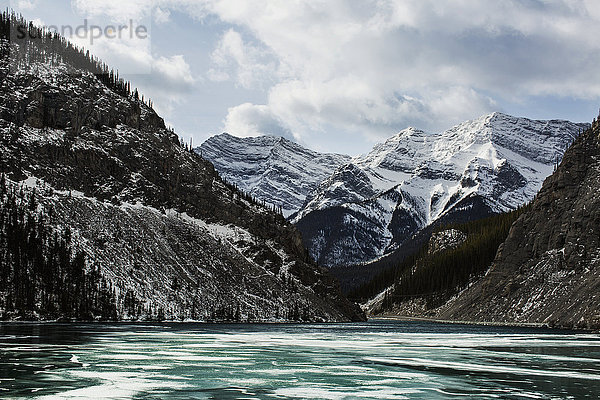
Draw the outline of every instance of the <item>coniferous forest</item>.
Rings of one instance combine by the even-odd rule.
[[[31,22],[27,22],[23,17],[12,12],[4,11],[0,16],[0,39],[16,42],[20,46],[4,47],[0,48],[0,56],[4,59],[10,59],[11,64],[17,68],[26,68],[36,62],[41,62],[56,66],[62,63],[70,65],[77,69],[91,72],[106,86],[117,94],[140,101],[140,94],[137,89],[132,89],[130,82],[119,77],[119,72],[111,68],[99,59],[90,54],[90,52],[76,46],[56,32],[52,32],[36,26]],[[147,106],[152,107],[152,100],[141,99]]]
[[[102,277],[98,268],[86,268],[86,258],[84,253],[73,248],[71,233],[68,227],[63,230],[52,229],[49,223],[52,219],[52,212],[44,210],[37,202],[35,191],[31,192],[7,184],[5,176],[0,174],[0,307],[4,312],[1,319],[28,318],[38,315],[50,318],[101,319],[116,319],[115,295],[112,289]]]
[[[388,310],[396,304],[416,298],[424,298],[428,308],[439,307],[456,294],[468,286],[470,282],[485,273],[493,261],[500,245],[504,242],[514,221],[531,206],[528,205],[513,211],[466,223],[445,225],[437,228],[435,233],[453,229],[463,232],[468,238],[456,247],[430,254],[428,242],[422,246],[418,253],[391,269],[383,272],[369,282],[350,293],[349,297],[357,301],[365,301],[376,296],[391,285],[391,289],[386,294],[383,305],[383,310]]]
[[[117,319],[115,291],[101,275],[99,267],[87,266],[85,253],[73,249],[73,242],[69,228],[58,230],[51,228],[52,211],[43,209],[36,200],[36,194],[8,185],[5,175],[0,174],[0,295],[0,309],[4,311],[0,319],[36,319],[40,318],[107,319]],[[91,72],[105,85],[117,94],[140,101],[137,89],[131,89],[131,83],[119,77],[118,71],[111,69],[97,58],[92,56],[89,52],[75,46],[57,33],[40,28],[13,12],[4,11],[0,16],[0,40],[17,45],[0,46],[0,58],[12,68],[27,70],[30,66],[41,62],[56,66],[67,64],[77,69]],[[153,104],[149,99],[146,103],[151,108]]]

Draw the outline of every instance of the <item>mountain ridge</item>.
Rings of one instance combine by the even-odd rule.
[[[490,324],[546,326],[573,329],[596,330],[600,328],[599,300],[597,294],[600,283],[600,237],[597,229],[600,224],[600,122],[594,120],[590,128],[584,131],[567,150],[553,174],[546,179],[534,200],[519,210],[472,222],[439,227],[415,257],[378,276],[353,294],[370,314],[377,315]]]
[[[334,168],[329,165],[330,175],[321,172],[311,177],[312,190],[306,190],[283,212],[301,231],[304,243],[313,258],[321,264],[334,269],[338,278],[344,279],[337,267],[352,265],[368,265],[397,251],[405,241],[436,221],[451,222],[465,221],[515,209],[531,200],[541,185],[544,178],[550,174],[567,147],[587,124],[558,120],[534,120],[495,112],[458,125],[446,131],[432,134],[410,126],[375,146],[369,153],[354,157]],[[269,159],[274,143],[289,140],[271,136],[243,139],[227,134],[210,139],[201,146],[208,149],[217,168],[231,182],[248,190],[258,199],[271,203],[280,201],[280,186],[274,182],[286,180],[286,168],[276,169],[282,177],[265,179],[268,183],[256,190],[256,170],[269,169]],[[235,169],[236,162],[262,164],[249,173]],[[303,165],[315,167],[319,163],[310,163],[307,159],[316,159],[315,155],[305,158]],[[304,195],[306,196],[300,210],[295,210]],[[283,153],[277,163],[287,164]],[[257,160],[254,154],[270,154]],[[295,143],[289,143],[296,148],[302,147]],[[217,143],[220,149],[212,151]],[[251,156],[245,156],[247,148]]]
[[[595,119],[591,129],[587,129],[567,151],[561,163],[553,175],[548,177],[529,211],[525,213],[514,223],[506,240],[499,248],[492,266],[483,278],[437,312],[440,318],[474,321],[532,323],[571,328],[598,329],[600,325],[599,303],[596,295],[600,282],[600,246],[597,231],[600,221],[598,191],[600,187],[600,126]]]
[[[312,191],[320,181],[330,174],[336,167],[349,160],[348,156],[330,153],[320,153],[303,147],[283,137],[267,135],[263,136],[242,138],[225,133],[210,138],[194,150],[213,163],[221,175],[227,180],[235,184],[243,191],[270,205],[281,207],[284,215],[288,217],[295,213],[302,206],[308,193]]]
[[[0,170],[19,201],[24,204],[32,198],[47,215],[48,227],[60,232],[68,226],[75,240],[72,246],[86,254],[85,269],[100,268],[114,298],[114,314],[117,319],[183,319],[229,321],[346,321],[363,319],[364,315],[342,295],[336,282],[326,271],[310,262],[298,231],[280,215],[255,202],[221,179],[213,165],[185,147],[178,137],[137,93],[129,93],[129,85],[110,77],[76,66],[93,64],[85,54],[57,36],[43,35],[35,26],[24,24],[38,40],[27,44],[27,52],[20,45],[1,38],[0,147],[3,155]],[[23,309],[16,308],[13,301],[4,305],[2,315],[38,315],[43,318],[59,315],[42,313],[40,295],[55,298],[58,294],[39,291],[43,287],[34,259],[16,260],[21,251],[17,242],[2,264],[7,281],[0,291],[11,299],[25,287],[37,296]],[[2,32],[11,24],[24,22],[4,13],[2,19]]]

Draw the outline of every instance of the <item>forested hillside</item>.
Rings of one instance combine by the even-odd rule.
[[[9,60],[11,67],[17,70],[27,70],[34,67],[36,63],[44,63],[52,67],[59,68],[68,65],[77,70],[86,71],[93,74],[105,85],[119,95],[140,100],[152,108],[152,100],[140,98],[139,90],[131,88],[131,83],[119,77],[119,73],[100,60],[89,52],[72,44],[65,38],[55,32],[47,31],[27,21],[23,17],[5,10],[0,16],[0,39],[12,42],[15,46],[2,46],[0,53],[3,59]]]
[[[64,317],[82,319],[116,319],[115,293],[100,273],[99,267],[86,268],[86,254],[82,251],[77,251],[73,248],[71,230],[66,226],[63,231],[52,228],[52,213],[45,210],[38,204],[35,192],[29,193],[15,186],[8,187],[4,174],[0,174],[0,250],[0,308],[3,312],[0,319],[36,319],[42,315],[52,318]]]
[[[416,299],[423,303],[425,310],[433,309],[442,305],[486,272],[494,259],[499,247],[506,238],[512,224],[529,206],[514,211],[467,223],[446,225],[437,228],[432,235],[433,238],[446,232],[457,231],[465,235],[465,239],[457,243],[446,246],[442,243],[442,250],[435,250],[431,240],[414,256],[390,270],[384,272],[368,283],[350,294],[350,298],[363,302],[374,298],[379,294],[384,293],[374,310],[370,311],[379,313],[392,311],[404,302],[412,302]]]
[[[532,205],[512,227],[506,240],[498,253],[490,270],[484,277],[438,312],[437,318],[459,320],[510,323],[534,323],[565,327],[596,329],[600,328],[600,234],[600,122],[594,119],[591,129],[587,129],[568,150],[554,174],[547,179]]]

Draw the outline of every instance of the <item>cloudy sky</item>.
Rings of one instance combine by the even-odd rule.
[[[148,28],[150,38],[133,40],[98,38],[91,46],[88,38],[72,37],[75,42],[85,46],[117,68],[155,104],[155,108],[180,135],[197,143],[224,131],[240,136],[273,134],[285,136],[316,150],[356,154],[368,151],[372,145],[411,125],[432,132],[444,130],[459,122],[494,111],[541,119],[559,118],[589,122],[598,112],[600,93],[600,0],[321,0],[315,1],[173,0],[11,0],[9,5],[40,25],[81,25],[85,19],[98,25],[125,24],[131,20]]]

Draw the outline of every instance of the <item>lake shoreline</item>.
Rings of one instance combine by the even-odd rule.
[[[551,326],[547,324],[539,323],[506,322],[478,321],[446,320],[427,317],[406,316],[398,315],[377,315],[368,317],[367,321],[335,321],[327,322],[319,321],[311,322],[289,321],[221,321],[199,320],[107,320],[45,319],[33,320],[11,319],[0,320],[0,325],[7,324],[44,324],[53,325],[87,324],[96,325],[106,324],[113,325],[125,325],[130,324],[134,325],[153,324],[188,324],[211,325],[287,325],[332,325],[336,324],[353,325],[368,322],[387,321],[410,322],[424,322],[451,325],[504,327],[557,330],[587,333],[600,333],[600,331],[591,329],[582,329],[560,326]]]
[[[598,333],[598,330],[569,327],[559,326],[550,326],[549,324],[541,323],[512,322],[484,321],[473,321],[451,320],[438,319],[434,318],[396,315],[377,315],[377,316],[368,316],[369,321],[375,321],[379,320],[384,321],[404,321],[427,322],[445,324],[481,326],[492,326],[505,327],[526,328],[549,329],[563,330],[567,330],[575,332]]]

